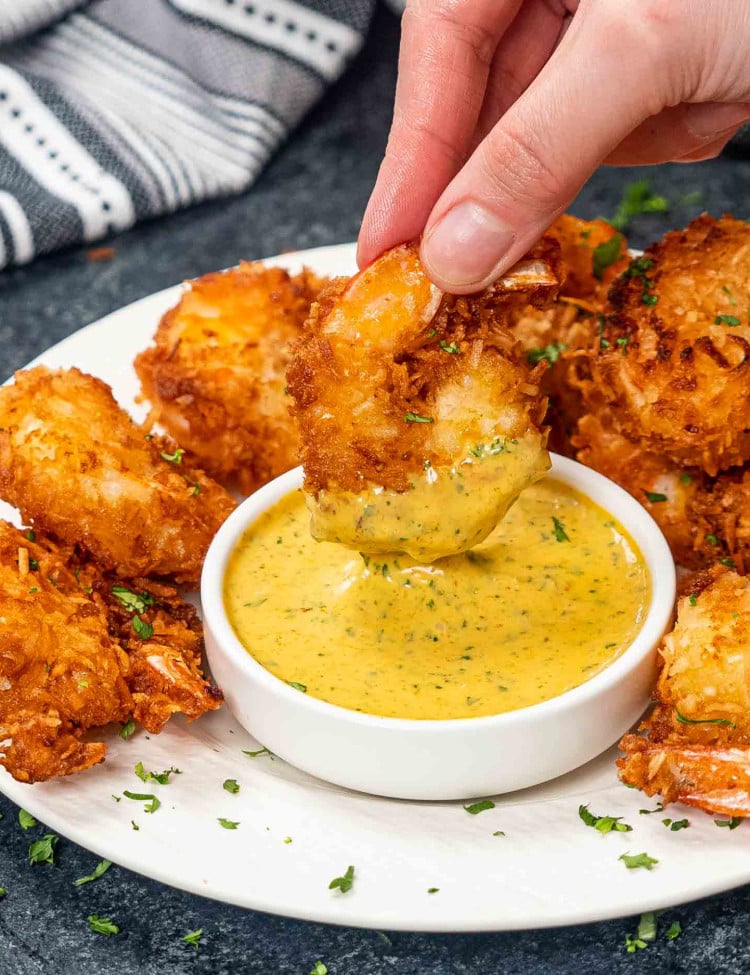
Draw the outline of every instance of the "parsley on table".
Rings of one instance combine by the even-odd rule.
[[[199,928],[184,935],[181,939],[182,942],[189,944],[197,948],[200,943],[203,932],[203,928]]]
[[[677,831],[690,827],[689,819],[673,820],[670,818],[662,819],[662,824],[667,827],[672,831]]]
[[[147,641],[154,635],[154,627],[148,622],[144,620],[138,615],[134,615],[132,619],[132,628],[138,637],[142,640]]]
[[[650,857],[646,852],[632,855],[625,853],[621,855],[618,859],[622,861],[628,869],[632,869],[643,868],[650,871],[659,861],[657,859]]]
[[[313,967],[310,972],[310,975],[328,975],[330,969],[321,961],[319,960],[314,963]]]
[[[637,950],[645,949],[649,944],[655,941],[657,933],[657,917],[656,912],[645,912],[640,917],[636,934],[632,936],[626,934],[626,949],[628,953],[633,953]]]
[[[735,723],[726,718],[693,719],[686,717],[676,710],[677,721],[684,724],[696,725],[701,724],[712,724],[734,728],[736,727]]]
[[[669,210],[669,201],[663,196],[654,194],[651,192],[649,179],[630,183],[625,186],[622,198],[609,222],[614,227],[618,230],[625,230],[634,216],[651,213],[665,212]]]
[[[662,802],[658,802],[655,809],[639,809],[639,815],[658,813],[663,811],[664,807]]]
[[[0,898],[4,898],[7,894],[7,889],[4,887],[0,887]]]
[[[427,889],[427,893],[429,894],[433,894],[438,893],[440,889],[436,887],[432,887]]]
[[[551,343],[543,347],[530,349],[526,353],[527,361],[531,364],[536,364],[542,361],[546,361],[551,365],[557,362],[562,352],[566,350],[567,346],[562,343]]]
[[[354,880],[354,874],[355,870],[354,866],[350,865],[343,876],[335,877],[329,884],[329,889],[333,890],[338,888],[342,894],[346,893],[352,889]]]
[[[236,830],[240,824],[240,821],[232,821],[225,818],[221,817],[217,820],[224,829],[231,830]]]
[[[622,817],[604,816],[598,816],[590,812],[588,808],[588,804],[584,805],[579,806],[578,813],[581,820],[588,826],[595,829],[601,833],[606,834],[612,832],[627,832],[632,831],[632,826],[622,822]]]
[[[18,818],[19,823],[22,829],[27,830],[37,825],[36,819],[23,809],[19,809]]]
[[[136,765],[134,770],[136,775],[144,782],[155,781],[161,785],[165,785],[169,783],[170,776],[174,774],[181,774],[181,770],[174,767],[167,769],[160,773],[148,771],[145,770],[143,763],[139,761]]]
[[[570,539],[566,532],[563,522],[553,516],[552,519],[553,520],[554,532],[557,542],[563,542],[567,541],[570,542]]]
[[[29,864],[45,863],[54,864],[54,848],[60,838],[54,834],[45,834],[41,839],[30,844],[28,852]]]
[[[462,807],[465,811],[472,815],[476,815],[484,811],[495,808],[495,803],[487,798]]]
[[[670,926],[665,934],[666,940],[673,940],[677,938],[682,932],[682,927],[680,921],[674,921]]]
[[[120,928],[109,918],[101,917],[92,914],[88,916],[88,922],[92,931],[106,936],[115,935],[120,932]]]
[[[136,729],[136,723],[132,717],[124,724],[123,724],[118,735],[124,740],[128,740],[132,736]]]
[[[141,829],[140,828],[137,823],[133,820],[131,820],[131,827],[134,831],[138,831]]]
[[[134,793],[124,789],[123,795],[132,800],[139,801],[143,801],[147,803],[144,807],[144,811],[148,813],[153,813],[159,809],[161,805],[160,800],[153,794],[146,794]]]
[[[659,503],[668,501],[668,497],[662,493],[646,491],[645,493],[648,501],[651,503]]]
[[[741,325],[741,321],[738,317],[733,315],[722,314],[716,316],[713,323],[718,325],[723,324],[732,327],[737,327]]]
[[[404,422],[409,423],[416,423],[429,424],[434,423],[434,418],[420,415],[410,411],[409,411],[404,414]]]
[[[726,828],[730,830],[734,830],[740,825],[742,821],[742,817],[733,817],[728,820],[714,820],[716,826]]]
[[[80,878],[74,881],[74,886],[80,886],[98,879],[111,867],[111,861],[104,859],[98,863],[91,874]]]
[[[243,750],[243,754],[247,755],[248,757],[255,758],[263,756],[267,756],[270,760],[275,760],[275,755],[267,748],[263,747],[259,749],[254,751],[250,750]]]
[[[155,602],[154,598],[147,592],[136,593],[124,586],[116,585],[111,590],[112,594],[121,604],[125,609],[132,613],[144,613],[148,607],[153,606]]]
[[[235,794],[239,793],[240,789],[239,785],[235,779],[226,779],[223,783],[223,789],[231,794]]]

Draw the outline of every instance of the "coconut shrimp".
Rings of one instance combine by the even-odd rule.
[[[287,377],[301,434],[306,497],[312,516],[312,535],[369,553],[400,551],[426,561],[470,549],[490,533],[522,490],[545,474],[549,463],[542,421],[547,403],[539,387],[540,369],[531,368],[506,324],[520,305],[548,303],[558,291],[560,270],[559,245],[545,237],[520,265],[493,286],[474,296],[454,296],[442,293],[430,281],[421,265],[416,244],[397,246],[353,278],[333,281],[313,306],[302,338],[295,345]]]

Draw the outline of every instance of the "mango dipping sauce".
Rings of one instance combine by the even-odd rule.
[[[300,691],[342,707],[381,716],[416,719],[454,719],[499,714],[548,700],[587,681],[617,658],[634,639],[648,611],[651,595],[650,576],[639,549],[613,517],[579,492],[550,477],[526,489],[494,532],[475,549],[425,565],[403,556],[367,556],[312,537],[302,491],[293,492],[260,517],[243,536],[230,559],[225,580],[225,603],[230,621],[244,647],[265,668]]]

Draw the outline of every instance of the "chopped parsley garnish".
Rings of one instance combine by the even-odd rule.
[[[638,950],[647,948],[647,943],[636,936],[632,936],[626,933],[625,944],[627,953],[633,953]]]
[[[558,360],[562,352],[566,350],[567,346],[562,343],[551,343],[541,348],[529,349],[526,353],[527,360],[531,364],[536,364],[542,361],[547,361],[551,366]]]
[[[132,717],[124,724],[123,724],[118,735],[124,740],[128,740],[134,733],[136,729],[136,723]]]
[[[199,928],[184,935],[181,939],[182,942],[189,944],[197,948],[200,943],[203,932],[203,928]]]
[[[134,770],[139,779],[144,782],[155,781],[162,785],[168,784],[171,775],[176,774],[182,774],[178,768],[172,767],[160,773],[153,772],[145,770],[143,763],[139,761],[136,765]]]
[[[650,503],[657,503],[664,502],[668,501],[668,497],[662,493],[646,491],[645,493],[647,498]]]
[[[271,760],[275,760],[275,755],[267,748],[263,747],[255,751],[249,750],[243,750],[243,754],[247,755],[248,757],[255,758],[263,756],[268,756]]]
[[[730,568],[734,569],[736,568],[736,564],[735,560],[730,557],[723,557],[719,560],[720,564],[721,564]]]
[[[139,831],[140,827],[138,826],[134,820],[131,820],[131,828],[135,831]]]
[[[605,350],[609,349],[610,347],[610,343],[605,337],[601,337],[599,345],[600,345],[600,349]]]
[[[570,539],[566,532],[563,522],[554,516],[552,517],[554,529],[554,534],[557,542],[570,542]]]
[[[409,423],[416,423],[429,424],[434,422],[434,418],[417,414],[410,411],[404,414],[404,422]]]
[[[697,598],[695,594],[690,594],[688,598],[689,598],[689,604],[693,607],[697,605]]]
[[[714,547],[718,545],[718,537],[714,534],[706,534],[705,539],[710,545]]]
[[[495,808],[495,803],[488,799],[484,799],[463,807],[465,811],[472,815],[476,815],[484,811]]]
[[[4,887],[0,887],[0,898],[6,897],[7,893],[7,889]]]
[[[106,936],[115,935],[120,932],[120,928],[109,918],[101,917],[92,914],[88,916],[88,922],[92,931]]]
[[[134,615],[132,619],[132,628],[138,637],[142,640],[147,641],[153,636],[154,631],[153,626],[138,615]]]
[[[627,349],[630,339],[629,335],[625,337],[620,337],[616,339],[617,346],[621,348],[623,356],[627,355]]]
[[[160,800],[153,794],[147,794],[135,793],[124,789],[123,794],[126,798],[137,801],[143,801],[147,803],[144,807],[144,811],[148,813],[153,813],[159,809],[161,805]]]
[[[18,818],[19,823],[22,829],[27,830],[36,826],[37,824],[36,819],[23,809],[19,809]]]
[[[588,808],[588,804],[584,805],[579,806],[578,813],[581,820],[588,826],[595,829],[601,833],[606,834],[612,832],[627,832],[632,831],[632,826],[622,822],[622,817],[604,816],[598,816],[590,812]]]
[[[702,724],[710,724],[730,727],[735,728],[736,726],[734,722],[724,718],[700,719],[692,719],[682,715],[676,708],[676,713],[677,719],[680,723],[693,725]]]
[[[733,315],[720,314],[716,316],[714,320],[714,324],[721,325],[721,324],[733,327],[737,327],[741,325],[741,322],[739,318]]]
[[[310,975],[328,975],[329,971],[328,967],[321,961],[316,961],[313,966],[310,972]]]
[[[231,830],[236,830],[241,823],[238,821],[232,821],[223,817],[219,817],[217,821],[224,829]]]
[[[172,463],[180,465],[182,462],[182,458],[186,450],[177,447],[173,453],[161,452],[160,456],[166,461]]]
[[[92,873],[86,876],[81,877],[74,881],[74,886],[80,886],[98,879],[110,868],[111,862],[105,859],[98,863]]]
[[[427,889],[427,893],[429,894],[433,894],[438,893],[440,889],[436,887],[432,887]]]
[[[622,198],[609,222],[614,227],[618,230],[625,230],[634,216],[644,214],[666,212],[669,208],[669,203],[664,196],[652,194],[649,180],[641,180],[626,185]]]
[[[460,349],[457,343],[453,341],[449,344],[443,338],[439,342],[439,346],[441,350],[447,353],[454,355],[460,354]]]
[[[648,278],[647,273],[654,265],[654,261],[644,256],[642,256],[633,260],[623,274],[623,278],[636,278],[640,279],[642,286],[641,302],[648,306],[653,306],[657,304],[659,297],[651,292],[655,284]]]
[[[605,270],[613,264],[620,258],[622,250],[623,238],[621,234],[617,233],[609,240],[600,244],[593,250],[592,259],[592,265],[594,276],[600,281]]]
[[[39,561],[33,558],[29,558],[29,571],[38,571],[39,567]]]
[[[645,949],[649,943],[655,942],[657,931],[657,917],[656,912],[646,912],[640,916],[637,932],[634,936],[626,935],[626,949],[629,953],[633,953],[637,950]]]
[[[223,783],[223,789],[231,794],[236,794],[240,792],[240,786],[235,779],[226,779]]]
[[[144,613],[148,607],[153,606],[155,602],[154,598],[147,592],[138,593],[134,592],[123,586],[116,585],[112,587],[112,593],[125,609],[132,613]]]
[[[32,543],[36,542],[36,532],[32,529],[28,529],[22,533],[25,539]]]
[[[716,826],[733,830],[737,828],[742,822],[742,817],[733,817],[728,820],[714,820]]]
[[[684,485],[689,485],[693,483],[693,478],[690,474],[686,473],[682,473],[680,476],[680,482]]]
[[[657,859],[650,857],[646,852],[632,855],[626,853],[621,855],[618,859],[622,861],[628,869],[632,869],[643,868],[650,871],[659,861]]]
[[[306,693],[307,691],[307,686],[301,683],[293,681],[285,681],[289,686],[301,692]],[[387,574],[387,566],[384,566],[385,572],[383,572],[383,576]]]
[[[342,894],[346,893],[352,889],[354,880],[354,874],[355,870],[354,866],[350,865],[343,876],[335,877],[329,884],[329,889],[333,890],[338,888]]]
[[[735,305],[737,304],[736,300],[728,286],[723,285],[721,289],[729,298],[730,304]]]
[[[651,293],[647,291],[644,282],[644,290],[642,294],[641,299],[642,303],[650,307],[655,306],[658,302],[658,295]]]
[[[30,844],[28,854],[29,864],[47,863],[54,864],[54,848],[58,841],[59,837],[54,834],[45,834],[41,839]]]
[[[677,821],[667,818],[662,820],[662,824],[667,827],[672,831],[677,831],[690,827],[689,819],[675,820]]]
[[[664,807],[662,802],[658,802],[655,809],[639,809],[639,815],[658,813],[664,811]]]
[[[665,938],[670,941],[676,939],[682,932],[682,927],[679,921],[674,921],[667,930],[665,934]]]

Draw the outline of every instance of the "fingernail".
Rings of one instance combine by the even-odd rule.
[[[445,214],[428,234],[423,242],[421,252],[423,261],[429,274],[437,277],[444,286],[466,287],[493,279],[501,273],[507,263],[503,258],[514,242],[514,232],[495,215],[477,203],[466,201],[455,206]]]

